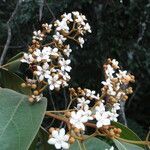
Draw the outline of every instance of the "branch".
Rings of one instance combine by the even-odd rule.
[[[39,20],[40,22],[42,18],[42,14],[44,5],[44,0],[42,0],[40,1],[39,12]]]
[[[55,21],[56,19],[56,18],[53,12],[49,6],[48,5],[46,1],[47,0],[44,0],[46,6],[48,10],[52,16],[53,18],[51,22],[51,23]]]
[[[119,109],[120,122],[124,124],[126,126],[127,126],[127,122],[125,112],[125,101],[120,101],[120,111]]]
[[[11,35],[12,36],[10,24],[11,22],[14,18],[16,14],[20,4],[21,4],[22,1],[19,0],[17,3],[15,8],[11,16],[7,22],[7,32],[8,36],[7,34],[7,39],[6,43],[4,47],[4,49],[1,56],[0,61],[0,65],[2,65],[5,57],[8,50],[11,39]]]

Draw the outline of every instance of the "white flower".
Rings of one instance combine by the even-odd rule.
[[[101,83],[106,86],[111,87],[113,86],[109,77],[106,81],[102,81]]]
[[[113,103],[113,109],[115,110],[119,110],[120,108],[120,104],[119,103],[115,103],[114,105]]]
[[[110,125],[109,113],[107,112],[100,113],[97,111],[95,115],[95,117],[97,121],[96,126],[99,128],[103,126],[104,125]]]
[[[49,79],[48,77],[48,82],[50,90],[53,90],[56,89],[54,88],[59,89],[61,85],[61,80],[60,82],[59,77],[57,73],[56,75],[52,76],[51,75]]]
[[[116,91],[114,91],[114,89],[110,86],[109,85],[107,92],[108,96],[109,95],[115,96],[116,95]]]
[[[44,23],[46,24],[42,24],[42,25],[46,30],[48,33],[52,30],[52,24]]]
[[[85,130],[85,128],[84,123],[88,121],[88,117],[83,115],[84,111],[83,113],[83,110],[80,110],[76,112],[74,111],[72,111],[71,114],[70,123],[75,127],[79,129]]]
[[[57,41],[58,41],[59,44],[61,44],[67,39],[65,37],[58,32],[57,31],[55,35],[53,35],[53,38]]]
[[[43,63],[45,64],[41,67],[42,66],[37,66],[37,71],[35,71],[36,75],[39,77],[39,81],[45,80],[43,79],[46,78],[47,79],[51,77],[50,74],[49,66],[48,63]]]
[[[64,71],[70,72],[71,68],[69,65],[71,61],[68,59],[69,60],[65,60],[63,57],[60,61],[59,59],[59,63],[61,66],[61,70]]]
[[[54,56],[58,57],[59,56],[58,49],[59,48],[55,48],[51,49],[51,51],[50,55],[52,56]]]
[[[52,136],[48,141],[48,143],[54,145],[56,149],[69,149],[70,145],[68,142],[69,140],[69,135],[65,134],[65,129],[63,128],[62,127],[59,131],[55,130],[52,131],[52,135],[50,136]]]
[[[108,112],[109,119],[112,121],[113,121],[117,122],[117,118],[119,115],[115,112]]]
[[[66,14],[65,12],[62,16],[63,18],[63,20],[72,22],[73,21],[71,13]]]
[[[30,54],[24,53],[24,55],[22,59],[21,58],[21,62],[22,62],[30,64],[34,62],[34,59],[32,55]]]
[[[106,71],[105,71],[107,76],[110,78],[113,78],[113,73],[115,72],[113,68],[112,69],[111,65],[108,64],[107,67]]]
[[[77,98],[78,102],[77,107],[78,109],[83,107],[89,104],[90,102],[90,100],[87,100],[83,97],[79,98]]]
[[[61,31],[62,30],[68,33],[69,32],[69,28],[67,24],[66,19],[61,20],[63,21],[56,20],[55,22],[55,26],[57,26],[56,31]]]
[[[89,24],[90,23],[86,23],[84,27],[84,30],[89,31],[87,32],[91,33],[91,28]]]
[[[85,25],[84,19],[85,21],[86,19],[86,17],[84,15],[80,14],[78,13],[80,12],[75,11],[77,12],[72,12],[76,19],[75,20],[79,25],[82,24],[80,25]]]
[[[72,51],[72,49],[70,49],[70,45],[66,45],[68,46],[63,50],[65,51],[63,51],[66,56],[69,57],[69,56]]]
[[[82,48],[84,43],[84,39],[81,37],[79,37],[78,40],[80,44],[81,48]]]
[[[105,107],[103,103],[104,102],[99,102],[99,105],[95,107],[96,112],[101,113],[101,114],[105,112]]]
[[[34,34],[33,39],[36,39],[42,41],[44,36],[44,35],[39,29],[38,31],[34,31],[33,34],[33,36]]]
[[[51,61],[49,57],[49,53],[51,52],[49,52],[51,48],[49,47],[44,47],[44,49],[42,51],[38,49],[36,49],[33,53],[34,56],[36,56],[36,61],[39,62],[43,61],[50,62]]]
[[[118,60],[117,62],[115,58],[114,60],[113,58],[112,63],[116,68],[120,68],[119,67],[118,65],[119,63]]]
[[[127,71],[126,70],[124,71],[119,70],[119,75],[118,73],[116,74],[118,78],[125,78],[127,75]]]

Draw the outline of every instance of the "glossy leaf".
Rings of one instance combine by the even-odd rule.
[[[8,63],[14,61],[18,59],[21,59],[23,57],[24,53],[22,52],[19,53],[13,57],[8,60]]]
[[[8,88],[16,91],[21,93],[29,95],[31,92],[32,91],[28,88],[23,88],[21,87],[21,83],[22,83],[25,81],[17,75],[7,70],[1,69],[0,70],[0,83],[4,88]]]
[[[5,68],[9,70],[9,71],[16,72],[18,69],[19,71],[19,69],[21,62],[20,60],[23,56],[23,52],[20,53],[10,59],[7,64],[3,65],[3,68]]]
[[[83,143],[86,149],[87,150],[100,150],[109,149],[110,147],[110,145],[109,145],[103,141],[97,138],[93,137],[91,138],[90,138],[84,141]],[[72,146],[71,144],[70,150],[82,150],[83,145],[78,141],[76,139],[76,141]]]
[[[21,94],[9,89],[0,89],[0,139],[0,149],[3,150],[28,150],[29,147],[36,135],[39,129],[43,119],[46,109],[47,104],[47,100],[43,97],[40,102],[35,104],[30,104],[28,101],[28,97],[22,94]]]
[[[122,130],[121,135],[120,137],[126,139],[130,140],[134,140],[141,141],[141,139],[130,129],[122,124],[118,122],[112,122],[112,126],[113,125],[116,127],[120,128]]]
[[[118,149],[119,150],[143,150],[145,149],[138,146],[133,144],[127,143],[120,141],[119,141],[115,139],[113,140],[115,144]]]

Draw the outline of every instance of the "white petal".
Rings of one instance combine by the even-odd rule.
[[[58,131],[57,130],[53,130],[52,132],[52,136],[55,138],[59,137],[58,136]]]
[[[62,128],[59,130],[59,134],[62,138],[65,134],[65,129],[63,128]]]
[[[58,143],[55,144],[56,149],[61,149],[61,145]]]
[[[65,142],[62,142],[62,148],[65,149],[69,149],[69,144]]]
[[[49,144],[53,144],[53,146],[56,142],[56,139],[54,138],[50,138],[48,141]]]

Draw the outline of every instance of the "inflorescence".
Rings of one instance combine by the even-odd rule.
[[[42,88],[48,85],[50,90],[58,90],[62,87],[68,86],[68,82],[70,79],[70,75],[68,74],[71,70],[72,69],[70,65],[71,61],[69,58],[70,54],[72,51],[69,44],[68,43],[69,39],[75,42],[81,46],[82,49],[84,42],[83,36],[88,32],[91,32],[91,30],[86,18],[86,17],[78,12],[73,12],[66,14],[66,13],[61,16],[61,20],[57,20],[52,24],[47,24],[47,23],[42,25],[43,29],[44,30],[34,31],[33,33],[33,37],[32,44],[33,45],[29,46],[28,53],[25,53],[23,58],[21,61],[25,63],[29,64],[29,68],[33,75],[33,79],[26,79],[26,83],[21,84],[23,87],[30,86],[33,90],[33,95],[31,95],[29,99],[31,102],[34,101],[39,101],[42,95]],[[51,39],[50,39],[49,35],[51,34],[53,35]],[[43,43],[46,42],[46,44]]]
[[[117,117],[119,116],[118,111],[120,108],[120,101],[124,101],[128,99],[128,94],[132,94],[132,87],[129,86],[130,83],[134,82],[134,76],[126,71],[121,70],[118,62],[114,59],[108,59],[104,65],[105,80],[101,82],[103,86],[100,93],[97,94],[96,91],[84,88],[69,88],[70,98],[70,103],[65,111],[59,111],[52,113],[50,112],[45,114],[51,117],[55,117],[60,120],[65,122],[67,126],[67,129],[63,128],[60,129],[56,128],[50,128],[49,131],[50,135],[48,143],[55,145],[56,149],[69,149],[70,144],[74,143],[75,139],[84,140],[83,134],[84,136],[87,126],[95,128],[95,135],[105,135],[111,138],[116,136],[120,136],[121,130],[111,125],[112,121],[117,121]],[[32,44],[33,45],[29,46],[28,53],[25,53],[22,62],[29,64],[29,68],[32,73],[33,77],[32,79],[26,78],[26,83],[21,84],[24,87],[31,87],[32,91],[32,95],[30,95],[29,100],[31,102],[35,102],[41,99],[43,90],[48,86],[50,90],[59,90],[64,87],[68,86],[68,82],[70,79],[69,73],[72,69],[70,65],[71,61],[69,58],[70,54],[72,51],[68,42],[70,40],[74,41],[82,47],[83,47],[84,41],[83,37],[87,32],[91,33],[91,29],[87,21],[86,17],[78,12],[73,12],[66,14],[66,13],[61,16],[61,20],[57,20],[52,24],[42,24],[43,30],[35,31],[33,33],[33,37]],[[53,34],[52,38],[49,37],[49,34]]]

